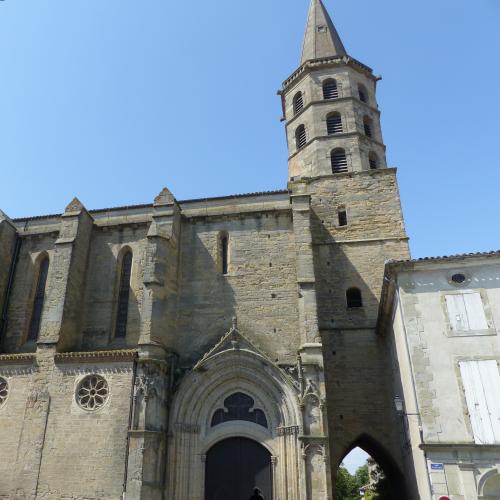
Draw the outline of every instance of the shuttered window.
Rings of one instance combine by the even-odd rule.
[[[342,133],[343,130],[342,121],[341,115],[338,113],[333,113],[327,116],[327,131],[328,135],[334,135],[332,134]]]
[[[332,173],[336,174],[339,173],[344,173],[348,171],[347,160],[345,150],[341,149],[337,149],[331,152],[331,159]]]
[[[128,312],[129,305],[130,285],[132,262],[132,252],[128,252],[122,257],[122,262],[119,288],[117,302],[116,326],[115,329],[115,337],[120,338],[126,337],[127,330]]]
[[[479,292],[466,292],[459,294],[450,294],[445,297],[450,324],[452,332],[461,332],[487,330],[488,325],[481,296]]]
[[[324,99],[328,100],[329,99],[335,99],[339,97],[338,88],[336,80],[332,79],[331,79],[324,81],[323,88],[323,95]]]
[[[34,300],[28,335],[28,341],[36,341],[38,338],[41,324],[41,320],[45,297],[45,291],[49,266],[49,260],[46,256],[40,263]]]
[[[303,96],[302,92],[298,92],[294,97],[293,102],[293,107],[294,113],[295,115],[302,111],[304,106]]]
[[[300,149],[306,145],[307,141],[307,137],[306,130],[304,125],[301,125],[297,128],[296,133],[296,145],[297,149]]]
[[[486,360],[484,361],[468,361],[460,362],[460,368],[467,404],[469,415],[474,436],[474,440],[476,444],[500,444],[500,376],[497,360]]]
[[[377,169],[379,163],[378,158],[376,154],[372,152],[372,153],[369,154],[369,163],[370,169]]]

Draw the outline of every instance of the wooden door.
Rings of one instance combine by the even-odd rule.
[[[253,498],[255,488],[259,488],[264,500],[272,500],[272,478],[271,455],[265,448],[256,442],[249,439],[236,437],[224,440],[213,446],[207,454],[205,488],[205,500],[249,500]]]

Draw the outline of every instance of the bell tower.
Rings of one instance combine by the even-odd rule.
[[[380,461],[394,464],[394,470],[402,470],[403,458],[397,416],[393,410],[390,345],[376,330],[385,261],[409,259],[408,240],[404,224],[395,169],[387,166],[376,95],[377,77],[370,68],[348,55],[322,0],[311,0],[300,66],[283,84],[281,93],[288,145],[288,186],[291,198],[294,238],[296,244],[299,323],[302,329],[301,361],[310,378],[316,372],[320,396],[324,398],[323,421],[327,423],[322,431],[323,441],[316,435],[304,433],[304,449],[313,442],[320,443],[329,458],[326,469],[335,490],[336,470],[349,450],[359,446]],[[404,492],[404,487],[394,483],[396,493]],[[317,452],[310,460],[307,464],[319,461]]]
[[[285,81],[281,92],[289,155],[289,180],[293,181],[303,177],[314,177],[375,169],[386,168],[385,147],[383,143],[380,121],[380,114],[376,99],[376,87],[378,79],[371,69],[348,55],[322,0],[311,0],[299,68]]]

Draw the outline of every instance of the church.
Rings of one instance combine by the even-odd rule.
[[[160,189],[151,204],[89,210],[75,197],[60,214],[11,219],[0,210],[0,499],[17,499],[286,500],[334,500],[337,469],[349,451],[360,446],[378,462],[389,481],[393,499],[500,499],[500,345],[495,324],[500,326],[500,253],[411,261],[395,171],[387,165],[376,94],[378,78],[369,67],[348,54],[322,0],[311,0],[302,52],[297,70],[285,79],[280,91],[288,148],[288,177],[278,191],[179,201],[168,188]]]

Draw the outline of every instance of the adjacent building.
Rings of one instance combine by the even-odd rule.
[[[500,323],[500,251],[491,253],[387,263],[379,322],[379,333],[391,337],[393,344],[393,360],[395,371],[395,406],[400,415],[408,475],[415,471],[418,485],[418,498],[428,499],[446,496],[455,499],[487,499],[500,498],[500,342],[498,334]]]

